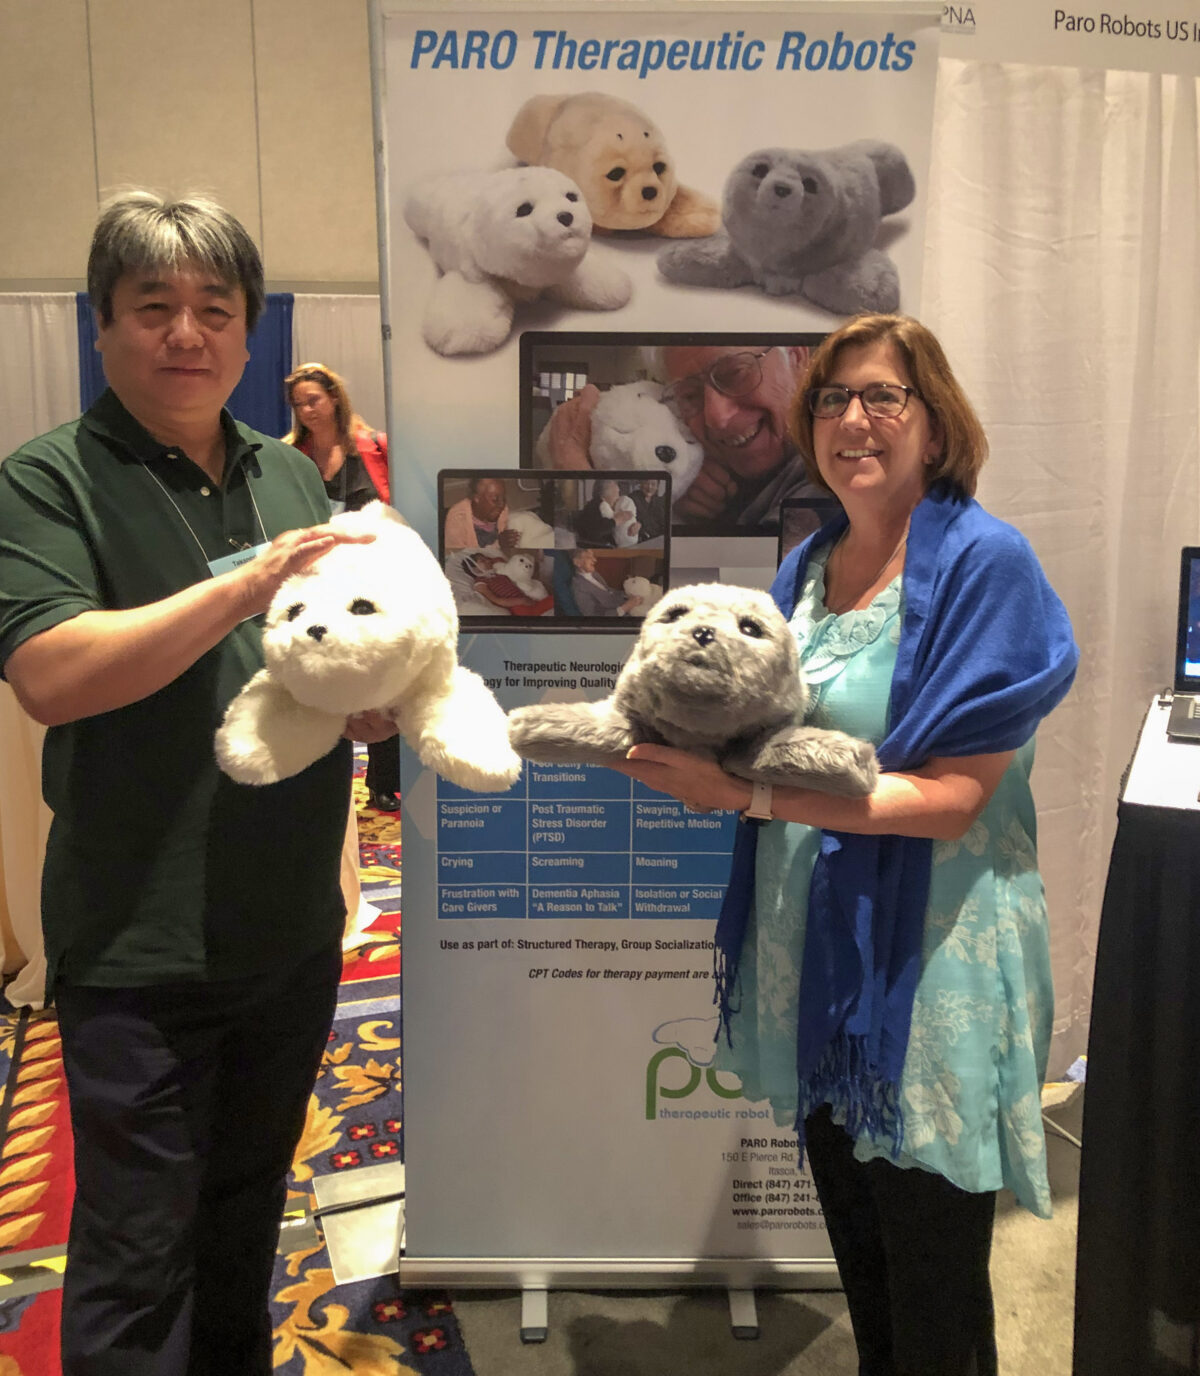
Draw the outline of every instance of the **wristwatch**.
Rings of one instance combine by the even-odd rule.
[[[748,806],[740,815],[742,820],[749,822],[764,823],[773,819],[772,806],[772,784],[755,781],[752,784],[752,794]]]

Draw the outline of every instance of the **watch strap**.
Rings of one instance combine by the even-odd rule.
[[[772,798],[773,790],[771,784],[752,780],[752,793],[750,801],[746,809],[740,814],[744,820],[763,822],[772,820]]]

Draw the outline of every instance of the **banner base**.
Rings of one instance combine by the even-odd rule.
[[[569,1290],[611,1289],[709,1288],[742,1291],[760,1288],[794,1290],[837,1290],[841,1285],[833,1258],[811,1260],[762,1258],[625,1258],[549,1259],[527,1258],[457,1258],[406,1256],[399,1259],[398,1278],[402,1287],[434,1286],[472,1289]]]

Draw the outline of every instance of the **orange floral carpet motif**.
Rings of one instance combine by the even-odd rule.
[[[72,1142],[57,1020],[51,1013],[8,1012],[0,1022],[0,1057],[3,1076],[0,1103],[0,1254],[43,1250],[65,1242],[73,1190]]]
[[[377,1376],[406,1369],[432,1376],[475,1376],[447,1295],[441,1293],[400,1291],[395,1275],[335,1286],[325,1246],[277,1258],[272,1304],[275,1369],[284,1376],[332,1376],[346,1372]],[[304,1196],[313,1208],[310,1192],[313,1176],[350,1171],[403,1156],[403,1100],[398,1009],[339,1016],[334,1023],[293,1165],[291,1186],[292,1206]]]
[[[54,1013],[0,1012],[0,1376],[61,1376],[58,1347],[62,1273],[73,1186],[72,1143],[57,1025]],[[346,953],[339,1014],[333,1025],[289,1181],[290,1208],[311,1195],[312,1177],[403,1158],[403,1107],[399,1013],[401,851],[398,813],[379,813],[368,807],[360,760],[354,787],[359,819],[360,881],[365,896],[379,912],[356,947]],[[425,1376],[475,1376],[447,1295],[400,1290],[395,1274],[337,1286],[324,1244],[277,1258],[272,1294],[273,1368],[283,1376],[384,1376],[413,1371]]]
[[[361,944],[345,952],[342,982],[346,984],[388,976],[400,976],[400,900],[401,868],[400,813],[379,812],[370,807],[365,782],[365,750],[357,758],[353,789],[358,821],[360,866],[359,880],[364,898],[379,911],[379,916],[362,934]]]
[[[0,1278],[0,1376],[61,1376],[57,1355],[63,1261],[74,1185],[71,1132],[57,1021],[53,1014],[9,1010],[0,1015]]]

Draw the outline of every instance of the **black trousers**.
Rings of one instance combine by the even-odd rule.
[[[301,962],[253,978],[139,988],[57,987],[56,996],[75,1143],[76,1190],[63,1291],[62,1370],[65,1376],[266,1376],[271,1370],[270,1284],[291,1159],[304,1125],[307,1105],[335,1009],[342,954],[338,943]]]
[[[806,1120],[807,1153],[847,1300],[859,1356],[859,1376],[996,1376],[997,1360],[989,1266],[996,1192],[972,1193],[960,1189],[941,1176],[919,1169],[902,1169],[885,1160],[855,1161],[852,1138],[833,1121],[827,1105]]]
[[[398,735],[379,742],[367,744],[367,755],[366,784],[369,792],[391,796],[398,792],[400,785],[400,744]]]

